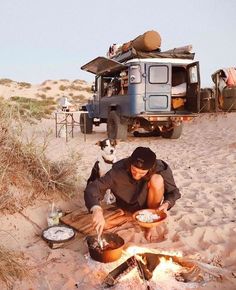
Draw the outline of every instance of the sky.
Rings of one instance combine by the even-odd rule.
[[[67,79],[71,80],[80,79],[90,82],[93,80],[93,75],[80,69],[82,65],[99,56],[105,56],[110,45],[114,43],[124,43],[129,41],[149,30],[157,30],[162,38],[161,50],[165,50],[191,44],[195,53],[195,60],[200,62],[201,82],[202,87],[212,86],[211,74],[221,68],[236,67],[236,0],[183,0],[173,1],[147,0],[143,1],[127,0],[110,1],[106,0],[17,0],[0,0],[0,78],[9,78],[16,81],[23,81],[38,84],[46,80]]]

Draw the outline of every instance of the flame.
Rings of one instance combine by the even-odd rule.
[[[182,267],[174,262],[173,261],[171,257],[170,258],[160,257],[160,262],[154,270],[152,280],[154,281],[167,280],[176,273],[180,272]],[[136,256],[136,254],[148,253],[161,254],[169,256],[183,257],[183,253],[181,251],[171,250],[167,251],[163,250],[154,249],[143,247],[136,246],[132,245],[125,250],[126,253],[128,257],[135,255],[138,260],[140,261],[143,259],[139,256]],[[134,278],[137,274],[137,271],[132,270],[127,277],[122,278],[125,280],[128,279],[126,278],[130,279]]]
[[[174,275],[176,273],[180,272],[181,268],[182,267],[174,262],[173,262],[172,258],[167,259],[164,257],[160,257],[160,262],[155,269],[153,273],[153,276],[151,280],[154,282],[162,282],[166,283],[166,281],[169,281]],[[129,272],[121,277],[119,281],[121,282],[125,282],[132,281],[132,283],[140,283],[141,278],[139,276],[138,270],[139,269],[135,268]],[[136,258],[141,262],[142,258],[138,256]]]
[[[175,272],[176,270],[178,271],[181,267],[181,266],[173,262],[172,258],[168,259],[168,260],[163,257],[161,257],[160,260],[160,262],[158,266],[157,267],[158,272],[166,272],[171,271]]]

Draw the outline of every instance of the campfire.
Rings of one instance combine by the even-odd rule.
[[[166,252],[158,253],[154,251],[150,252],[150,249],[143,248],[141,247],[134,246],[127,248],[126,252],[130,257],[109,273],[103,282],[103,287],[110,287],[115,285],[119,281],[121,282],[127,279],[131,280],[133,278],[138,275],[143,282],[147,287],[147,289],[150,289],[149,283],[148,283],[151,279],[155,281],[162,279],[168,279],[169,274],[178,276],[180,272],[183,271],[183,263],[181,260],[182,254],[179,252]]]
[[[233,278],[234,274],[227,270],[196,260],[184,257],[181,252],[173,251],[160,251],[153,249],[135,246],[130,246],[124,251],[122,256],[118,261],[111,263],[111,267],[106,267],[109,272],[101,284],[105,289],[117,285],[131,283],[132,286],[134,282],[144,286],[140,289],[156,289],[156,286],[162,284],[171,283],[174,285],[178,284],[181,287],[175,289],[185,289],[190,282],[194,289],[200,283],[204,283],[214,279],[222,280],[224,278]]]
[[[214,280],[220,281],[224,278],[231,280],[236,277],[234,273],[220,267],[205,263],[196,258],[184,257],[182,253],[177,251],[162,251],[155,249],[141,247],[134,245],[127,245],[124,250],[124,241],[119,235],[111,233],[102,234],[102,239],[106,241],[105,246],[101,247],[97,235],[87,237],[87,241],[90,257],[94,260],[102,263],[99,267],[99,271],[96,264],[96,269],[101,276],[102,280],[102,288],[117,287],[114,289],[126,289],[131,287],[142,289],[155,289],[164,287],[172,285],[174,289],[184,289],[195,288],[208,282]],[[90,263],[93,267],[94,262]]]

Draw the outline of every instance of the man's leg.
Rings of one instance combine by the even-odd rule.
[[[159,207],[163,199],[164,191],[164,181],[161,175],[157,174],[154,174],[151,178],[148,184],[148,188],[147,203],[148,208],[155,209]]]
[[[160,206],[162,201],[163,201],[164,191],[164,181],[161,175],[157,174],[154,174],[151,178],[148,184],[147,207],[152,209],[156,209]],[[154,238],[158,239],[159,237],[155,236],[157,235],[157,228],[153,227],[155,228],[152,228],[146,229],[145,234],[145,236],[148,241],[152,241],[152,238]]]

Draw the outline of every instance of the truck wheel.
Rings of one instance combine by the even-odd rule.
[[[120,118],[117,114],[116,111],[112,110],[109,114],[107,122],[107,132],[108,138],[113,139],[117,139],[126,140],[127,138],[127,125],[126,123],[122,123]]]
[[[86,134],[90,134],[92,133],[93,123],[93,119],[89,117],[87,113],[81,113],[80,116],[80,129],[82,133]]]
[[[164,138],[173,139],[177,139],[181,136],[183,125],[182,121],[178,126],[174,126],[173,129],[172,129],[169,131],[162,132],[162,137]]]

